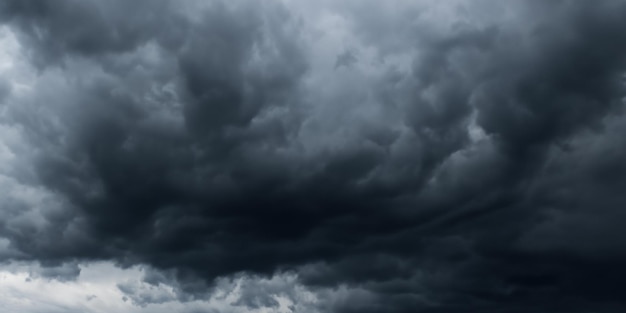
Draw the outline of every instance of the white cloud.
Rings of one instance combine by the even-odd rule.
[[[45,269],[34,263],[8,263],[0,266],[0,312],[38,313],[73,312],[89,313],[110,312],[130,313],[203,312],[258,313],[319,312],[321,298],[325,299],[325,305],[332,304],[335,292],[331,290],[319,290],[315,293],[298,284],[295,276],[288,274],[277,275],[271,278],[251,277],[243,275],[218,280],[216,289],[210,298],[204,300],[180,301],[175,287],[164,283],[151,284],[144,281],[145,267],[139,266],[123,269],[115,266],[109,262],[100,262],[80,265],[81,271],[75,280],[68,280],[49,278],[41,274]],[[340,303],[349,290],[343,288],[335,294]],[[274,299],[271,305],[267,305],[266,299]]]

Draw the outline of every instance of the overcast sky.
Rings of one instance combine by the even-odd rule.
[[[341,0],[1,0],[0,5],[0,311],[27,313],[83,312],[284,313],[454,313],[625,313],[626,307],[626,0],[515,0]]]

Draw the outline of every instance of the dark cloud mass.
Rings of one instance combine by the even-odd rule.
[[[626,308],[626,227],[626,149],[624,109],[626,68],[626,1],[617,0],[587,1],[450,1],[445,4],[399,1],[298,2],[294,1],[153,1],[3,0],[0,4],[0,22],[15,35],[34,78],[26,93],[9,76],[0,80],[0,123],[21,136],[18,161],[3,176],[31,189],[2,193],[0,235],[10,243],[0,259],[74,265],[41,272],[45,276],[76,276],[76,262],[111,260],[123,266],[147,264],[156,270],[145,279],[175,280],[180,293],[192,298],[210,292],[215,279],[235,275],[268,275],[287,271],[312,290],[350,286],[359,290],[341,302],[319,306],[329,312],[623,312]],[[271,294],[284,287],[266,286],[245,288],[241,302],[251,307],[278,306]],[[130,285],[120,285],[137,303],[172,295],[142,295]],[[340,26],[348,41],[335,40]],[[35,202],[35,191],[48,195]]]

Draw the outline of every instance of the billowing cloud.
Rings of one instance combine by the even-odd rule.
[[[626,148],[623,138],[626,65],[626,2],[618,0],[495,3],[491,1],[206,1],[18,1],[8,0],[0,4],[1,39],[0,79],[0,259],[39,265],[33,277],[71,284],[82,276],[81,264],[106,261],[125,268],[146,267],[143,279],[113,284],[137,310],[153,305],[205,301],[231,287],[242,296],[228,303],[230,307],[307,312],[614,312],[623,311],[625,245],[620,221],[624,219],[626,173],[622,161]],[[87,304],[101,298],[96,294],[82,297]]]

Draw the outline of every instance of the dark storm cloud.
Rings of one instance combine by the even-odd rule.
[[[194,295],[211,290],[211,279],[243,272],[263,275],[283,271],[297,273],[301,282],[313,288],[345,285],[361,288],[341,303],[330,304],[323,310],[341,312],[616,312],[623,309],[625,248],[621,223],[626,200],[622,194],[626,178],[622,160],[625,153],[623,108],[626,43],[626,4],[622,1],[518,2],[515,18],[477,24],[459,24],[444,32],[427,29],[413,9],[382,14],[384,23],[373,15],[378,6],[371,1],[348,17],[359,39],[385,60],[399,53],[409,53],[413,68],[389,68],[369,82],[366,93],[344,81],[337,87],[311,85],[310,47],[303,20],[277,1],[235,3],[183,1],[176,5],[169,1],[6,1],[0,4],[0,16],[17,34],[32,63],[46,76],[32,98],[7,100],[24,102],[9,111],[12,123],[26,129],[27,137],[40,151],[34,161],[36,175],[44,188],[61,197],[57,210],[44,213],[45,228],[24,222],[1,222],[0,234],[9,239],[20,258],[57,263],[68,260],[108,259],[127,265],[144,262],[163,272],[146,276],[148,284],[176,278],[178,290]],[[342,124],[342,108],[356,107],[365,112],[370,101],[393,116],[381,122]],[[241,303],[251,307],[276,306],[275,299],[254,288],[245,290]],[[346,52],[337,56],[337,75],[353,75],[365,62]],[[132,285],[119,287],[139,303],[169,299],[140,294]],[[26,203],[3,203],[3,217],[13,219]],[[466,14],[494,10],[493,5],[480,1],[467,5]],[[328,103],[310,103],[329,89],[340,93]],[[327,143],[316,147],[316,138]]]

